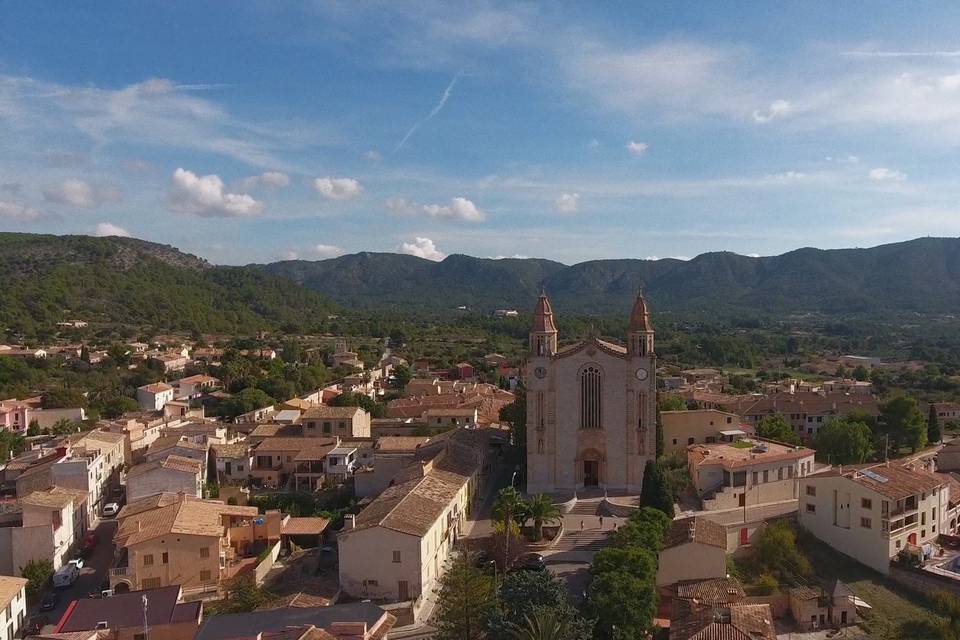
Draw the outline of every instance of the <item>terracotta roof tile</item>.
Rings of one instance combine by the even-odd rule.
[[[726,549],[727,543],[726,530],[724,526],[703,517],[692,516],[673,520],[665,536],[663,548],[667,549],[689,543],[699,543]]]

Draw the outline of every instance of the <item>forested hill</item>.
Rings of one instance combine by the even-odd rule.
[[[440,311],[463,305],[483,311],[501,307],[531,308],[542,281],[559,313],[627,313],[638,286],[642,285],[655,311],[694,311],[742,315],[798,312],[897,314],[907,312],[930,313],[960,313],[960,238],[923,238],[865,249],[820,250],[807,247],[772,257],[750,257],[724,252],[702,254],[691,260],[596,260],[569,266],[542,259],[486,259],[454,254],[439,262],[396,254],[360,253],[317,262],[287,261],[256,267],[270,274],[285,276],[348,306],[384,307]]]
[[[31,334],[60,320],[79,318],[88,321],[120,322],[166,330],[196,330],[206,332],[246,332],[287,324],[306,325],[330,313],[336,306],[319,293],[308,291],[279,277],[252,268],[212,266],[204,260],[167,246],[134,239],[0,233],[0,326]]]

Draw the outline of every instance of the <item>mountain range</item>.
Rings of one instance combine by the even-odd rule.
[[[706,253],[689,260],[600,259],[571,265],[543,259],[487,259],[454,254],[438,262],[407,255],[363,252],[320,261],[289,261],[241,266],[218,266],[165,245],[129,238],[0,233],[0,325],[27,331],[71,317],[208,332],[244,331],[286,325],[306,326],[327,314],[353,310],[448,313],[462,306],[483,313],[499,308],[531,309],[541,287],[546,288],[558,313],[587,314],[627,313],[638,288],[642,287],[654,311],[742,316],[804,313],[893,315],[907,313],[952,314],[960,308],[960,238],[923,238],[864,249],[800,249],[772,257],[749,257],[727,252]]]

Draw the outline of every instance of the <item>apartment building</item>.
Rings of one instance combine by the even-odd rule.
[[[879,404],[876,398],[868,394],[797,392],[799,393],[780,393],[761,398],[742,411],[743,422],[756,426],[763,418],[774,415],[782,415],[800,436],[807,439],[813,438],[821,427],[837,417],[848,415],[855,412],[862,412],[874,417],[879,416]]]
[[[706,510],[715,510],[759,505],[798,498],[798,479],[811,474],[815,469],[814,450],[805,447],[784,445],[759,438],[753,438],[727,443],[689,445],[687,449],[688,464],[695,488]]]
[[[294,437],[272,437],[263,439],[253,450],[253,468],[250,475],[265,486],[274,487],[283,487],[297,474],[300,481],[307,481],[308,476],[315,476],[313,484],[321,480],[325,470],[323,465],[326,455],[337,446],[337,439],[329,439]]]
[[[164,406],[169,402],[173,401],[175,393],[174,388],[170,385],[164,382],[157,382],[138,387],[136,395],[138,403],[143,411],[155,412],[163,410]]]
[[[896,463],[880,463],[851,467],[839,467],[800,480],[800,496],[799,521],[804,528],[833,548],[884,574],[888,573],[890,559],[909,546],[916,547],[935,540],[950,525],[943,523],[949,511],[950,495],[948,479],[937,474]]]
[[[165,492],[174,493],[181,493],[198,498],[203,497],[204,465],[203,461],[176,455],[171,455],[163,459],[149,461],[130,468],[126,477],[126,500],[131,501]]]
[[[28,581],[24,578],[5,575],[0,575],[0,640],[14,640],[19,638],[26,614],[26,604],[25,587]]]
[[[712,444],[720,442],[728,442],[753,433],[753,426],[742,424],[739,415],[714,409],[666,411],[661,412],[661,420],[665,455],[684,451],[691,444]]]
[[[113,492],[120,487],[121,474],[126,462],[126,443],[123,435],[95,429],[84,434],[77,434],[69,438],[67,446],[62,449],[63,456],[50,466],[51,484],[56,487],[71,488],[86,492],[87,496],[88,521],[92,524],[96,522],[102,508],[110,499]]]
[[[19,499],[20,514],[17,518],[15,513],[4,519],[0,528],[0,574],[15,575],[32,560],[51,560],[55,571],[68,562],[70,553],[76,541],[82,538],[88,527],[86,500],[86,491],[67,488],[54,487],[32,493]]]
[[[125,591],[181,585],[185,593],[215,591],[228,574],[228,563],[238,555],[231,543],[231,527],[241,527],[258,517],[258,508],[228,505],[220,501],[203,500],[180,494],[163,493],[126,504],[118,516],[119,524],[113,541],[122,552],[119,566],[110,570],[110,585],[114,590]]]

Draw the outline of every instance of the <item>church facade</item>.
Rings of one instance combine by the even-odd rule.
[[[591,336],[575,344],[559,348],[552,304],[543,292],[537,302],[530,337],[526,372],[527,400],[527,490],[529,494],[563,492],[593,487],[639,494],[645,465],[656,453],[656,396],[654,335],[645,298],[638,294],[631,315],[625,347]]]

